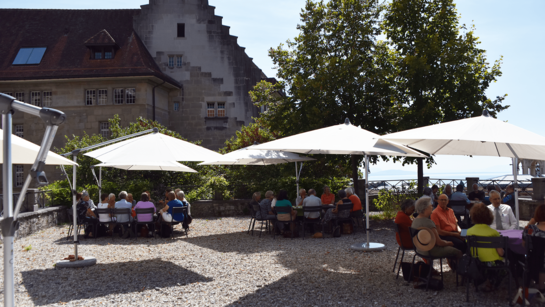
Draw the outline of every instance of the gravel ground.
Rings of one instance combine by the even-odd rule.
[[[507,306],[506,281],[496,293],[470,292],[470,304],[465,304],[465,287],[456,287],[455,275],[445,264],[445,289],[438,292],[415,289],[404,282],[401,275],[397,281],[392,270],[397,248],[391,223],[372,223],[371,241],[386,243],[386,251],[365,253],[349,250],[352,244],[365,241],[366,235],[360,232],[334,239],[329,236],[325,239],[297,238],[292,240],[265,234],[261,237],[245,234],[249,222],[248,218],[221,218],[215,219],[194,219],[188,239],[177,230],[174,239],[149,239],[125,240],[117,238],[81,239],[80,254],[97,257],[98,264],[92,267],[75,269],[55,269],[55,261],[73,253],[73,246],[65,240],[67,226],[55,227],[16,241],[15,291],[17,306],[110,306],[226,306],[317,306],[332,305],[355,306]],[[30,246],[28,252],[23,248]]]

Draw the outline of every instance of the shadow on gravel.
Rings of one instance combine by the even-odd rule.
[[[99,264],[90,267],[73,269],[55,269],[22,271],[23,283],[35,305],[40,305],[84,299],[103,297],[113,294],[119,294],[135,292],[152,289],[156,289],[159,296],[164,288],[180,285],[186,285],[194,283],[205,283],[213,280],[169,262],[158,259],[143,261],[135,261],[119,263]],[[53,299],[51,293],[56,294]]]

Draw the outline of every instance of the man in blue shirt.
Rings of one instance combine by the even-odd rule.
[[[468,205],[469,203],[470,205],[470,201],[465,193],[463,193],[464,186],[461,184],[459,184],[456,188],[456,192],[454,192],[450,198],[450,201],[466,201]]]
[[[167,204],[160,212],[164,221],[167,222],[172,222],[174,219],[174,222],[183,222],[184,218],[184,214],[183,213],[179,213],[173,214],[173,208],[178,207],[184,207],[184,205],[180,200],[176,199],[175,193],[172,191],[168,193],[168,200],[169,200]]]

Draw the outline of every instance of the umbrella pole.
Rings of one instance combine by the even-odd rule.
[[[299,193],[299,175],[297,166],[297,162],[295,162],[296,178],[296,184],[297,188],[296,195],[296,200]]]
[[[13,188],[11,144],[12,128],[12,112],[8,112],[2,115],[3,131],[3,190],[3,202],[4,220],[2,224],[2,228],[6,227],[6,229],[2,229],[3,239],[2,237],[3,245],[4,274],[4,306],[14,306],[14,237],[15,227],[12,226],[13,216]]]
[[[369,201],[368,180],[368,176],[369,158],[367,154],[364,155],[365,167],[365,195],[366,217],[366,231],[367,243],[358,243],[351,245],[351,249],[355,250],[368,251],[379,251],[386,249],[385,244],[380,243],[376,243],[370,242],[370,238],[369,215]]]
[[[99,199],[98,203],[102,202],[101,201],[101,187],[102,183],[101,181],[102,167],[99,167],[99,184],[98,189],[99,187],[99,191],[98,195]]]
[[[516,225],[516,229],[519,229],[519,210],[518,191],[518,184],[517,180],[518,170],[518,159],[515,157],[513,157],[512,160],[513,171],[514,181],[514,191],[515,207]]]
[[[76,182],[76,171],[77,166],[75,164],[73,167],[73,187],[72,191],[73,199],[73,223],[74,245],[74,253],[76,261],[77,261],[78,257],[78,250],[77,246],[78,240],[77,221],[76,204],[76,195],[77,191]],[[76,162],[77,160],[77,154],[73,154],[73,161]]]

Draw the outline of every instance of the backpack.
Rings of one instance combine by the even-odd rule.
[[[161,225],[161,231],[160,233],[163,238],[170,238],[172,231],[172,229],[169,224],[163,223]]]

